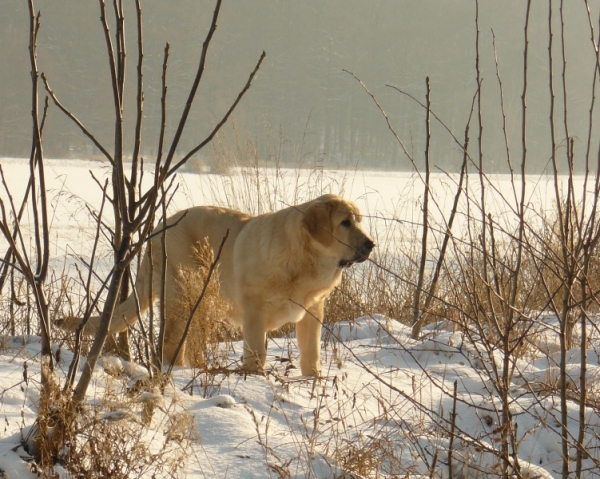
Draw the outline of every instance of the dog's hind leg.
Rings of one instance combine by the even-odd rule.
[[[157,297],[159,292],[157,288],[157,278],[160,277],[160,271],[156,271],[156,263],[151,270],[148,255],[146,254],[139,269],[133,289],[128,297],[116,307],[111,322],[109,333],[114,334],[124,331],[135,324],[141,314],[143,314],[153,304]]]
[[[165,324],[163,350],[163,362],[172,364],[178,366],[183,366],[185,363],[185,357],[186,341],[184,340],[181,348],[176,357],[177,349],[185,332],[185,327],[190,315],[183,314],[181,304],[176,300],[166,298],[165,310]]]

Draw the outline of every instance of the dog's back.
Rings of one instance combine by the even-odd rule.
[[[167,219],[167,228],[163,223],[155,228],[152,234],[150,244],[146,248],[136,279],[134,292],[116,308],[111,322],[109,333],[114,334],[124,331],[135,324],[139,314],[143,314],[161,295],[163,276],[162,272],[164,253],[166,251],[167,275],[164,274],[166,305],[169,310],[169,300],[177,297],[179,285],[177,280],[181,269],[191,266],[195,261],[194,247],[207,238],[215,256],[224,237],[228,235],[222,250],[219,269],[222,273],[221,291],[225,299],[231,298],[233,285],[225,279],[232,278],[233,268],[233,246],[237,236],[250,216],[240,212],[224,208],[207,206],[199,206],[180,211]],[[94,335],[100,324],[100,316],[91,316],[84,329],[84,335]],[[79,318],[69,318],[62,321],[60,325],[63,329],[75,331],[81,322]],[[165,238],[165,247],[162,246]]]

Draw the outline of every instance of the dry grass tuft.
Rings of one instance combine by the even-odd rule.
[[[375,472],[394,471],[394,473],[398,473],[403,470],[402,465],[397,455],[395,442],[381,436],[378,437],[372,436],[360,440],[344,441],[340,448],[336,450],[335,458],[345,471],[357,475],[353,477],[369,477]]]
[[[120,393],[118,397],[107,394],[104,401],[109,403],[108,410],[102,411],[98,409],[80,415],[69,438],[65,442],[60,464],[74,477],[83,477],[91,479],[109,478],[154,477],[179,477],[184,468],[191,444],[197,439],[196,427],[192,416],[185,412],[176,410],[177,406],[173,403],[166,409],[154,414],[151,424],[146,424],[144,420],[144,404],[137,398],[128,398]]]
[[[240,331],[228,321],[230,314],[230,307],[222,298],[219,285],[219,272],[217,267],[207,287],[204,298],[194,313],[189,333],[187,338],[185,357],[190,366],[200,369],[218,369],[227,366],[232,341],[240,337]],[[205,283],[209,268],[214,261],[214,253],[207,239],[198,243],[194,247],[195,264],[191,267],[181,271],[179,281],[183,294],[179,299],[181,317],[176,320],[185,323],[188,319],[200,295]]]

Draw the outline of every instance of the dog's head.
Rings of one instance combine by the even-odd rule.
[[[362,218],[356,205],[336,195],[328,194],[320,197],[306,204],[306,208],[304,211],[303,224],[321,253],[337,258],[339,268],[349,267],[354,263],[366,261],[375,245],[371,239],[362,229],[360,225]]]

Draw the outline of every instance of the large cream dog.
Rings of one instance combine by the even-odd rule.
[[[215,253],[228,230],[229,235],[221,253],[219,268],[220,292],[231,308],[231,321],[242,328],[244,341],[243,367],[251,372],[264,369],[266,357],[266,332],[290,322],[295,322],[302,375],[318,375],[320,371],[320,337],[325,301],[341,278],[342,270],[356,262],[366,261],[375,244],[360,227],[361,217],[358,209],[353,203],[330,193],[309,202],[254,217],[237,211],[218,207],[195,207],[180,212],[167,219],[166,240],[167,261],[166,284],[166,329],[164,341],[164,360],[180,364],[184,355],[174,356],[184,328],[181,320],[170,320],[175,314],[182,285],[177,279],[181,269],[192,264],[194,246],[207,238]],[[144,257],[135,284],[140,313],[150,307],[150,277],[152,273],[152,303],[159,295],[162,278],[161,234],[152,239],[152,269],[148,252]],[[131,296],[116,308],[110,327],[110,333],[120,332],[135,324],[139,314],[135,296]],[[91,317],[83,334],[93,334],[99,325],[99,317]],[[64,329],[74,329],[78,324],[67,324],[63,324]],[[158,226],[156,231],[162,231],[165,226]]]

